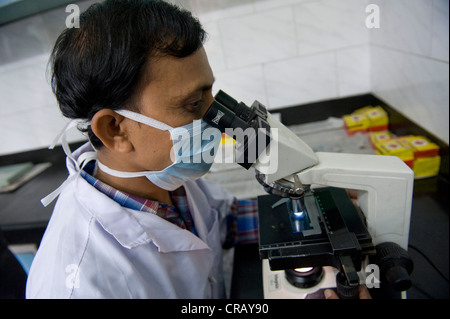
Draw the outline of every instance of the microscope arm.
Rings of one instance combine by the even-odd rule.
[[[358,190],[358,203],[366,218],[368,229],[372,236],[374,244],[385,242],[395,242],[407,251],[410,217],[414,176],[412,171],[400,158],[389,156],[334,153],[319,153],[315,153],[319,160],[317,165],[296,174],[303,184],[327,186]]]
[[[304,185],[318,185],[358,190],[358,204],[365,215],[369,231],[373,238],[375,244],[388,241],[397,243],[406,250],[407,248],[414,176],[413,172],[399,157],[375,155],[315,152],[290,130],[268,113],[267,120],[271,128],[272,140],[266,151],[261,153],[258,159],[253,165],[257,172],[264,174],[264,183],[269,184],[285,179],[290,179],[295,184],[294,175]]]

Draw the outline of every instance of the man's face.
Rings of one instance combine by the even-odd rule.
[[[147,70],[149,77],[148,85],[143,88],[139,94],[138,105],[142,114],[167,124],[173,127],[183,126],[195,120],[202,118],[214,99],[212,95],[212,87],[214,80],[213,74],[203,46],[197,51],[186,58],[178,58],[167,56],[155,58]],[[163,131],[135,122],[130,124],[129,137],[134,146],[134,151],[135,164],[139,165],[138,170],[160,170],[171,164],[170,151],[173,145],[168,131]]]

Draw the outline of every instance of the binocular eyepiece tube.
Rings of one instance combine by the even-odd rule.
[[[236,157],[240,159],[236,162],[247,169],[255,162],[257,158],[270,142],[270,126],[267,121],[267,109],[256,100],[250,108],[242,102],[239,102],[221,90],[215,95],[215,100],[208,109],[203,118],[207,123],[225,133],[236,140],[238,147]],[[243,140],[239,140],[235,137],[238,135],[242,136],[241,132],[245,132]],[[264,138],[258,138],[258,135],[264,133]],[[257,150],[255,154],[251,154],[251,150]],[[263,146],[260,142],[264,140]]]

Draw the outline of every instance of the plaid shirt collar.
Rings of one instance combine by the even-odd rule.
[[[194,224],[190,212],[185,191],[183,186],[169,193],[170,196],[174,205],[170,205],[151,200],[146,199],[120,191],[108,185],[93,177],[93,173],[95,169],[95,162],[89,162],[81,172],[81,176],[89,183],[98,190],[106,195],[124,207],[135,210],[152,213],[184,229],[186,229],[196,234]]]

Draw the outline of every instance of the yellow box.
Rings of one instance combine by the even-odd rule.
[[[389,155],[396,156],[402,159],[407,165],[413,169],[415,178],[424,178],[434,176],[439,173],[441,158],[439,155],[439,146],[425,137],[421,136],[407,135],[398,137],[394,137],[391,132],[371,132],[369,135],[373,146],[374,146],[378,155]],[[392,136],[391,140],[388,136]]]
[[[406,142],[413,148],[414,152],[414,156],[416,159],[419,158],[432,157],[439,156],[439,146],[431,141],[425,137],[421,136],[409,136],[402,139]]]
[[[352,135],[358,132],[362,132],[363,133],[367,132],[368,129],[370,125],[370,122],[366,115],[362,114],[352,114],[348,115],[344,115],[343,118],[345,126],[346,131],[348,135]]]
[[[414,153],[413,149],[406,144],[399,140],[387,140],[389,141],[380,142],[376,144],[377,154],[382,155],[396,156],[403,160],[408,166],[412,168],[414,163]]]
[[[222,145],[229,144],[235,144],[236,142],[233,138],[228,135],[224,133],[222,133],[221,142]]]
[[[388,128],[389,120],[388,115],[384,109],[380,106],[376,106],[369,109],[365,113],[369,120],[370,124],[369,131],[380,131],[387,130]]]
[[[364,107],[354,110],[356,111],[351,112],[353,113],[351,114],[362,114],[367,115],[365,114],[369,111],[374,107],[372,105],[369,105]]]
[[[424,178],[434,176],[438,174],[440,166],[441,158],[440,156],[432,156],[434,157],[430,157],[418,158],[414,160],[413,169],[415,177],[416,178]]]
[[[348,135],[352,135],[358,132],[364,133],[368,131],[374,132],[379,131],[384,131],[388,129],[389,120],[388,115],[384,109],[380,106],[366,106],[356,110],[351,114],[342,116],[343,118]]]
[[[376,145],[379,143],[387,141],[393,138],[394,136],[391,132],[387,131],[381,131],[379,132],[370,132],[369,135],[370,140],[373,148],[376,149]]]

